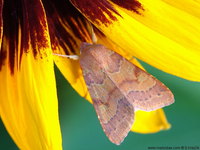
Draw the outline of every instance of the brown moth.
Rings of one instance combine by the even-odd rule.
[[[108,49],[102,45],[96,44],[82,43],[80,49],[81,53],[80,58],[80,63],[85,81],[91,97],[93,102],[93,104],[103,129],[110,141],[118,145],[122,142],[129,132],[134,122],[134,111],[139,110],[150,111],[158,109],[171,104],[175,101],[172,93],[165,85],[155,78],[146,72],[142,70],[115,52]]]

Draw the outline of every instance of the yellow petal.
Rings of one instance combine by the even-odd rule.
[[[151,65],[171,74],[187,79],[195,81],[200,81],[200,53],[199,49],[200,45],[199,41],[200,37],[200,21],[197,17],[195,11],[191,11],[189,14],[188,11],[182,11],[186,9],[178,9],[183,5],[175,5],[178,7],[173,7],[173,4],[168,4],[163,1],[159,0],[150,1],[142,0],[138,1],[141,3],[142,8],[137,11],[131,11],[121,7],[115,4],[110,2],[111,6],[110,7],[106,7],[108,4],[100,6],[97,17],[94,19],[93,13],[97,8],[90,9],[90,12],[84,8],[81,7],[80,1],[75,0],[71,0],[74,5],[75,6],[108,37],[113,41],[125,51],[131,55],[136,57],[146,62]],[[196,5],[195,10],[200,9],[199,3],[197,1]],[[184,7],[192,8],[192,5],[187,6],[188,3],[185,3]],[[92,3],[95,6],[92,1],[88,0],[88,5]],[[194,4],[193,2],[188,4]]]
[[[52,8],[47,5],[46,8],[48,20],[48,23],[50,31],[51,43],[53,51],[54,54],[73,55],[79,55],[79,46],[82,40],[83,41],[91,41],[90,36],[86,28],[88,23],[86,21],[76,9],[67,1],[61,1],[60,0],[59,5],[56,5]],[[90,100],[91,103],[91,100],[84,81],[78,60],[74,60],[54,55],[54,59],[55,63],[59,69],[72,86],[74,89],[78,89],[78,93],[82,96]],[[53,12],[53,16],[50,14]]]
[[[195,0],[189,1],[191,0],[187,1],[189,0],[178,0],[174,1],[168,0],[162,0],[168,4],[172,5],[172,7],[176,7],[176,8],[184,11],[191,14],[192,15],[197,17],[200,18],[200,13],[199,9],[200,5],[200,2]]]
[[[90,102],[92,103],[92,101],[91,99],[85,83],[84,79],[82,75],[82,73],[79,62],[78,60],[71,60],[67,58],[61,58],[58,56],[54,56],[54,59],[57,66],[60,70],[64,76],[68,81],[71,85],[80,95],[81,96],[85,98]]]
[[[170,128],[170,124],[168,123],[163,110],[161,109],[160,109],[153,111],[149,112],[141,111],[140,110],[136,112],[134,125],[133,125],[131,130],[135,132],[144,133],[153,133],[157,132],[161,130],[165,130]]]
[[[61,149],[61,138],[59,122],[58,115],[58,107],[56,94],[55,83],[53,68],[52,58],[44,58],[41,60],[35,60],[34,55],[30,53],[23,57],[21,64],[21,68],[19,72],[17,71],[13,74],[9,74],[11,73],[7,62],[0,72],[0,95],[1,99],[0,112],[1,117],[9,133],[13,139],[20,149],[25,150],[40,150]]]
[[[14,26],[19,22],[14,22],[8,26],[8,20],[13,22],[12,17],[4,21],[4,29],[1,52],[1,56],[4,54],[3,60],[1,60],[0,67],[0,82],[1,80],[0,89],[0,116],[6,128],[20,150],[62,150],[62,142],[59,122],[58,113],[58,107],[55,78],[54,75],[53,58],[50,43],[44,10],[40,1],[34,1],[34,5],[37,6],[37,10],[28,2],[24,4],[23,8],[27,9],[25,14],[28,14],[24,19],[23,26]],[[5,8],[5,14],[12,14],[9,10]],[[34,22],[31,21],[30,18],[34,18]]]

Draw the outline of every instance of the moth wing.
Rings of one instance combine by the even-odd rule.
[[[150,111],[158,109],[169,105],[173,103],[174,101],[174,97],[172,93],[164,84],[154,77],[136,66],[131,63],[125,59],[123,57],[123,61],[122,65],[128,66],[126,67],[129,68],[132,66],[132,69],[127,69],[126,71],[130,71],[133,75],[131,80],[130,78],[130,83],[132,82],[132,84],[127,83],[125,82],[127,81],[120,83],[123,85],[128,87],[124,88],[124,93],[125,93],[128,100],[133,104],[136,109],[140,109],[146,111]]]
[[[84,78],[88,88],[91,97],[93,101],[93,104],[103,129],[110,141],[118,145],[122,142],[127,135],[131,128],[134,121],[134,108],[113,82],[106,74],[93,57],[87,56],[87,60],[86,58],[84,62],[81,58],[80,61]]]
[[[106,73],[109,77],[115,84],[118,87],[120,87],[120,90],[134,107],[136,109],[147,111],[150,111],[158,109],[171,104],[174,102],[174,98],[172,92],[161,82],[155,78],[151,75],[139,68],[118,54],[114,52],[110,52],[108,57],[104,56],[104,59],[108,60],[107,61],[107,63],[105,60],[103,65],[105,69]],[[100,52],[103,53],[109,53],[105,52],[111,50],[106,49],[106,50]]]

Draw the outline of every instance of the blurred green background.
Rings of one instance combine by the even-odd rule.
[[[154,134],[140,134],[131,132],[120,146],[117,146],[108,141],[107,137],[105,136],[97,118],[95,111],[92,105],[90,104],[75,92],[57,69],[56,70],[57,83],[59,103],[60,118],[63,140],[63,149],[66,150],[146,150],[150,147],[155,146],[155,147],[168,146],[172,147],[177,146],[196,146],[200,148],[200,83],[193,82],[182,79],[169,75],[150,66],[142,62],[148,72],[152,74],[160,80],[165,84],[171,89],[175,96],[175,103],[172,105],[165,108],[164,109],[168,119],[172,126],[170,130],[164,131]],[[0,150],[16,150],[18,149],[13,142],[6,131],[1,121],[0,124]]]

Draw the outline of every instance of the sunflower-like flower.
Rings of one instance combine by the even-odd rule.
[[[77,92],[91,102],[89,94],[86,87],[78,61],[62,58],[52,54],[57,53],[67,55],[79,55],[79,47],[81,42],[91,42],[90,33],[90,23],[92,24],[98,39],[98,42],[117,52],[134,63],[141,67],[134,57],[140,59],[157,68],[171,74],[193,81],[200,81],[200,27],[200,2],[192,0],[179,0],[175,1],[165,0],[155,0],[151,1],[145,0],[70,0],[0,0],[0,115],[6,128],[18,147],[22,150],[62,150],[62,142],[58,114],[58,107],[54,69],[54,62],[69,82]],[[140,111],[136,112],[136,120],[131,130],[142,133],[153,133],[170,127],[165,117],[163,109],[150,112],[146,112]]]

